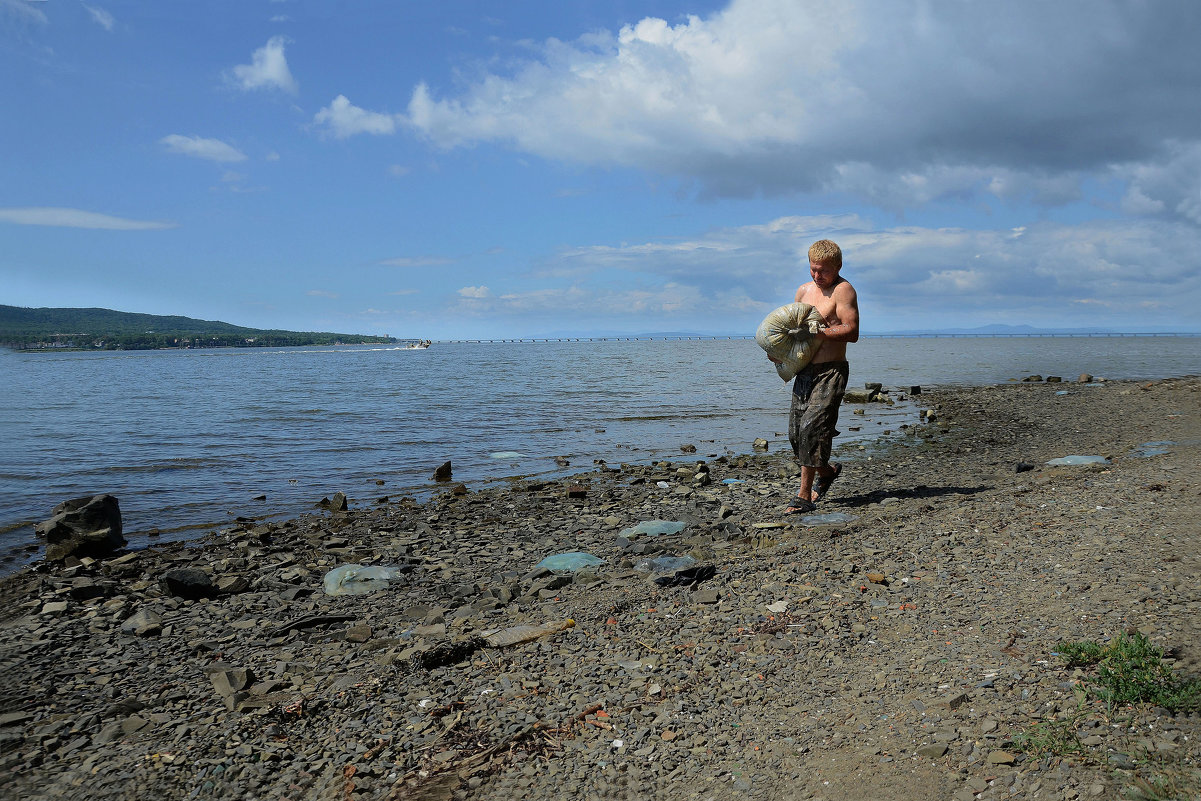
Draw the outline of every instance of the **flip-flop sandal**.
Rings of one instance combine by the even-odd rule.
[[[814,480],[814,489],[817,494],[817,499],[819,500],[826,495],[834,481],[838,479],[841,474],[843,467],[840,463],[833,463],[834,474],[826,478],[819,476]]]
[[[805,500],[798,496],[793,498],[789,503],[785,510],[785,515],[806,514],[816,511],[816,505],[814,502]]]

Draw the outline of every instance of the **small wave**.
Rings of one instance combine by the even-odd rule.
[[[209,459],[196,460],[188,459],[180,459],[167,462],[151,463],[140,465],[118,465],[99,468],[88,472],[147,473],[152,473],[207,469],[221,464],[221,460]]]
[[[667,420],[678,421],[683,420],[716,419],[742,416],[746,413],[743,409],[736,412],[720,413],[713,412],[707,413],[695,413],[681,412],[672,414],[654,415],[621,416],[612,418],[604,418],[610,422],[631,422]]]

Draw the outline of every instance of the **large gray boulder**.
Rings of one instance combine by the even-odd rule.
[[[53,517],[35,526],[36,535],[46,540],[45,559],[49,561],[61,561],[71,556],[105,557],[112,554],[128,544],[122,534],[122,523],[117,497],[106,494],[67,500],[52,509]]]

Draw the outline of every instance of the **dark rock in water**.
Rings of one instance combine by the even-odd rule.
[[[1030,375],[1020,380],[1023,382],[1029,383],[1034,382],[1042,382],[1044,378],[1040,375],[1034,374],[1036,375]]]
[[[438,467],[434,472],[433,477],[435,481],[449,481],[452,477],[452,466],[451,461],[448,460]]]
[[[921,394],[921,385],[914,385],[909,387],[909,395],[917,395]]]
[[[330,509],[332,511],[346,511],[348,508],[347,499],[344,493],[339,492],[328,498],[322,498],[317,504],[318,507]]]
[[[68,500],[58,505],[52,511],[53,517],[35,526],[36,534],[47,541],[45,557],[47,561],[61,561],[71,556],[105,557],[112,554],[127,544],[122,534],[121,517],[117,497],[106,494]]]
[[[1050,375],[1045,378],[1046,383],[1062,383],[1062,376],[1056,376]]]
[[[696,446],[691,444],[680,445],[680,450],[685,453],[695,453],[697,450]]]
[[[194,600],[215,596],[219,593],[207,573],[197,568],[178,568],[169,571],[165,574],[162,583],[165,590],[168,594],[185,599]]]
[[[878,393],[882,391],[883,387],[882,383],[878,382],[865,382],[864,386],[867,391],[874,393]]]

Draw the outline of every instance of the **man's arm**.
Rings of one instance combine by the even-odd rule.
[[[835,315],[839,322],[821,330],[821,335],[831,341],[853,343],[858,341],[859,336],[860,318],[857,303],[857,294],[852,286],[844,282],[835,290],[834,297],[836,302]]]

